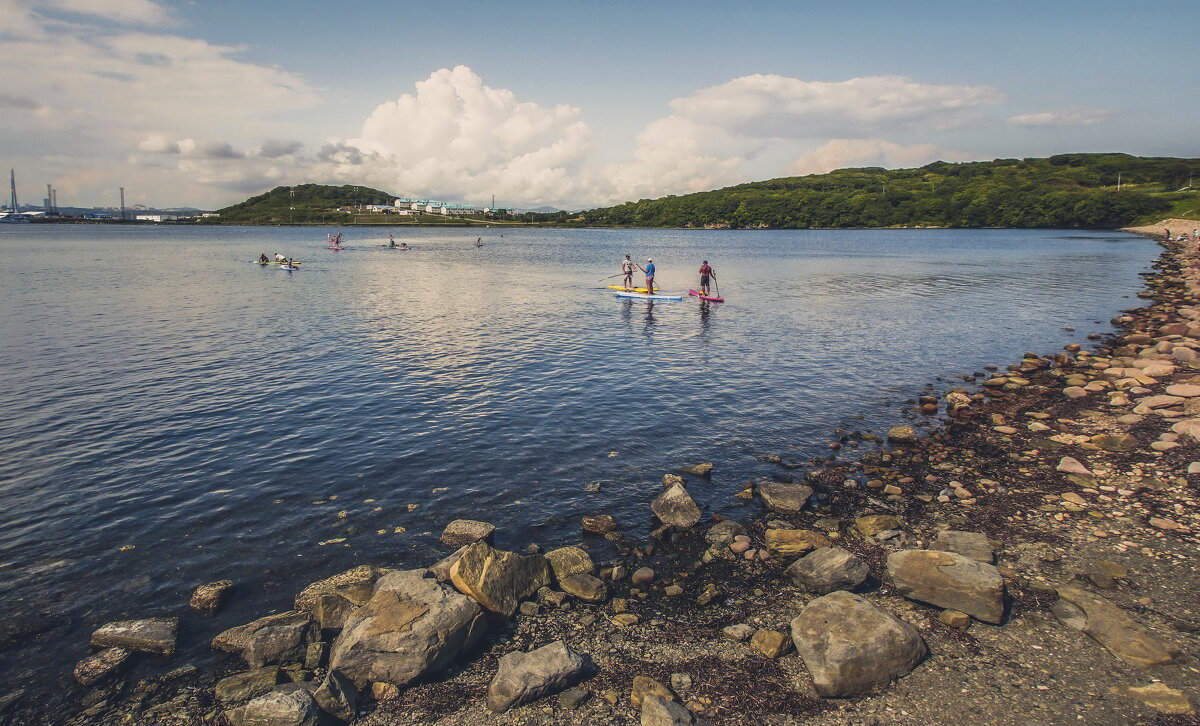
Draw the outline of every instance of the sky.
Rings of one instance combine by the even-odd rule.
[[[411,3],[402,1],[214,0],[0,0],[0,164],[15,169],[22,203],[39,203],[51,182],[62,206],[115,206],[122,185],[129,204],[219,208],[278,186],[312,183],[365,185],[403,196],[518,208],[583,208],[853,166],[916,167],[936,160],[964,161],[1104,150],[1151,156],[1200,157],[1200,76],[1194,29],[1200,26],[1200,3],[1195,0],[987,2],[707,0]]]

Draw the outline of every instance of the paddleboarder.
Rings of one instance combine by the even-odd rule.
[[[628,290],[633,290],[633,277],[635,265],[632,261],[630,255],[626,254],[624,258],[621,262],[621,270],[623,277],[622,286]]]
[[[708,296],[710,295],[709,285],[710,277],[715,279],[715,272],[706,259],[699,268],[700,280],[700,290],[703,295]]]
[[[656,269],[652,259],[648,257],[646,267],[637,266],[645,273],[645,286],[648,294],[654,294],[655,288],[654,278]]]
[[[394,238],[392,234],[389,234],[389,247],[395,247],[397,246],[395,242]]]

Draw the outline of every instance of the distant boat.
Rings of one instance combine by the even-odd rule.
[[[20,213],[15,188],[15,170],[10,169],[10,201],[9,210],[0,216],[0,223],[29,223],[29,217]]]

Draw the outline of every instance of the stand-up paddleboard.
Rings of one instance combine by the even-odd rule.
[[[327,249],[334,250],[340,250],[344,249],[344,247],[340,246],[328,246]]]
[[[607,287],[610,289],[621,292],[628,292],[647,293],[650,291],[646,288],[642,288],[638,287],[632,288],[622,286],[614,285],[608,285]]]
[[[702,294],[702,293],[693,289],[688,290],[689,295],[700,298],[702,300],[714,302],[723,302],[725,301],[723,297],[710,296]]]
[[[651,294],[624,292],[617,292],[614,297],[623,298],[629,298],[653,300],[660,300],[681,301],[684,296],[677,296],[661,294]]]
[[[267,262],[263,262],[256,260],[251,262],[253,264],[257,264],[260,266],[269,266],[274,265],[276,266],[285,264],[281,261],[272,260]],[[296,261],[294,264],[298,265],[302,263]]]

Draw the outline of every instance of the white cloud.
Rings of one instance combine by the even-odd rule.
[[[580,120],[580,109],[564,105],[544,107],[535,103],[518,101],[510,90],[490,88],[469,67],[461,66],[438,70],[416,85],[416,92],[378,106],[364,124],[358,138],[332,141],[320,152],[339,178],[374,184],[403,193],[424,194],[478,201],[495,196],[508,200],[559,203],[575,198],[574,170],[588,147],[590,128]]]
[[[1109,109],[1097,108],[1076,105],[1048,111],[1018,115],[1011,117],[1007,120],[1009,124],[1028,127],[1069,127],[1094,125],[1106,121],[1115,116],[1115,112]]]
[[[958,121],[964,113],[1000,102],[1004,95],[992,87],[919,83],[902,76],[860,77],[838,82],[808,81],[786,76],[755,74],[734,79],[726,83],[699,90],[690,96],[672,101],[671,107],[679,115],[754,137],[809,138],[834,134],[867,134],[909,126],[919,123],[945,127]]]
[[[841,168],[878,166],[888,168],[901,168],[922,166],[934,161],[965,161],[974,157],[966,153],[947,150],[931,143],[917,144],[906,146],[882,139],[832,139],[819,147],[807,152],[790,165],[787,172],[792,175],[821,174]]]
[[[75,14],[108,19],[116,22],[147,25],[172,24],[173,19],[164,6],[153,0],[42,0],[40,7],[59,10]]]

